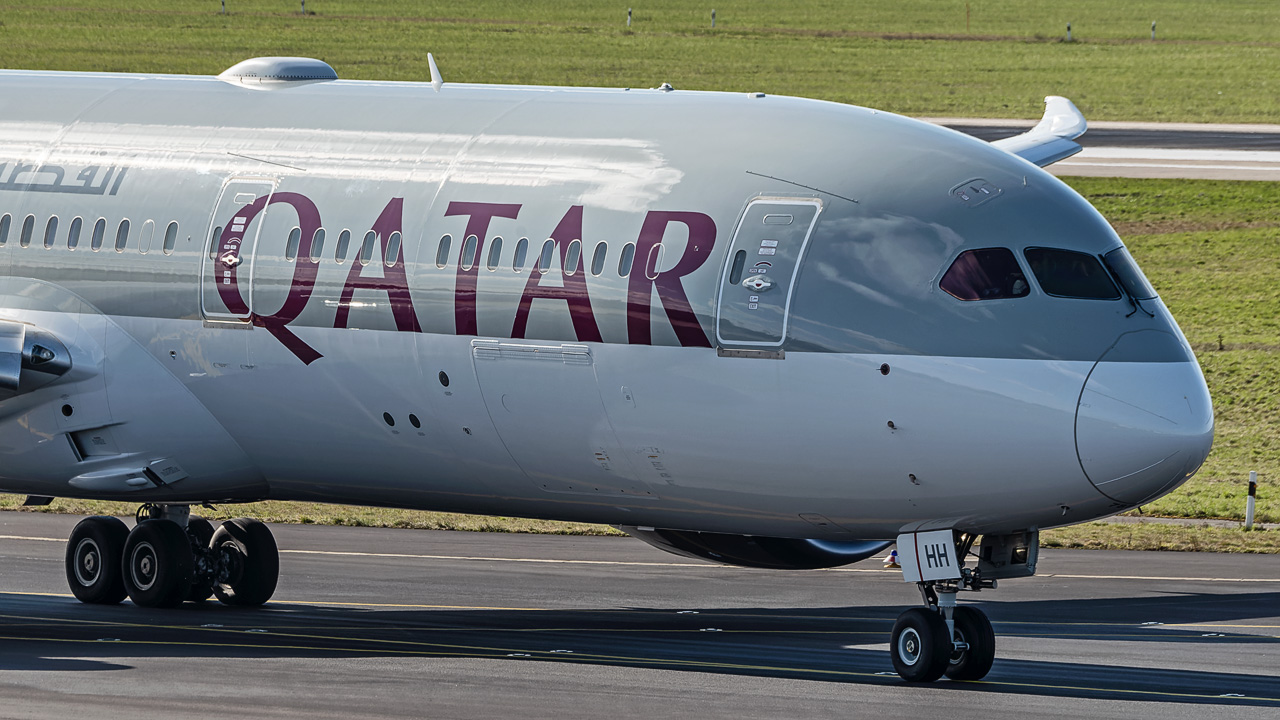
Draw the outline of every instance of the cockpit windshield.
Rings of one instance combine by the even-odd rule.
[[[1155,298],[1157,294],[1144,275],[1126,248],[1122,247],[1102,255],[1103,262],[1120,283],[1126,292],[1136,300],[1143,300]]]
[[[1024,297],[1029,293],[1029,286],[1013,252],[1005,248],[987,248],[962,252],[955,260],[939,282],[940,288],[960,300],[969,301]]]
[[[1113,300],[1121,297],[1120,291],[1095,256],[1081,252],[1051,248],[1027,248],[1024,254],[1042,290],[1048,295],[1068,298]]]

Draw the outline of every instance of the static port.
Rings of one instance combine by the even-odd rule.
[[[71,417],[74,412],[74,408],[68,404],[64,404],[61,408],[62,414],[66,417]]]

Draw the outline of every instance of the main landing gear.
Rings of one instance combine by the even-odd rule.
[[[916,580],[926,607],[908,609],[899,616],[892,630],[890,650],[894,670],[908,682],[933,682],[945,675],[952,680],[971,681],[983,679],[991,669],[995,654],[995,636],[991,623],[983,612],[973,607],[956,605],[959,590],[995,589],[997,579],[1034,575],[1039,534],[1032,532],[983,536],[976,568],[964,567],[964,559],[970,555],[978,536],[957,532],[946,546],[958,561],[953,563],[939,544],[927,544],[951,533],[932,533],[928,541],[904,542],[905,535],[899,538],[900,553],[913,555],[902,560],[907,581]],[[928,579],[930,573],[943,577]]]
[[[68,541],[65,564],[68,583],[77,600],[92,604],[115,604],[127,597],[141,607],[174,607],[186,601],[201,602],[214,595],[225,605],[254,606],[268,602],[276,587],[279,571],[278,550],[272,534],[264,524],[248,518],[229,520],[217,527],[203,518],[191,517],[189,505],[145,505],[139,509],[132,531],[119,518],[98,516],[86,518],[76,525]]]

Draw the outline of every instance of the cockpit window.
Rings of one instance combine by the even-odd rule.
[[[939,283],[940,288],[960,300],[969,301],[1024,297],[1029,293],[1028,283],[1012,251],[1005,248],[988,248],[965,251],[956,258]]]
[[[1120,298],[1120,292],[1095,256],[1080,252],[1050,248],[1028,248],[1023,252],[1044,293],[1054,296],[1084,299],[1104,299],[1111,300]]]
[[[1125,291],[1136,300],[1143,300],[1155,298],[1157,294],[1131,256],[1126,248],[1122,247],[1102,255],[1103,262],[1119,282]]]

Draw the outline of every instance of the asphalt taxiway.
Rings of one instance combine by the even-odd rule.
[[[233,609],[211,602],[168,610],[80,605],[67,594],[61,559],[75,517],[0,512],[0,717],[47,718],[327,717],[594,718],[1036,717],[1276,718],[1280,711],[1280,556],[1043,550],[1039,574],[964,599],[990,615],[998,635],[997,661],[985,682],[908,686],[892,672],[886,641],[896,614],[919,599],[915,589],[875,559],[832,571],[780,572],[718,567],[667,555],[631,539],[512,535],[307,526],[273,526],[282,551],[280,586],[273,601],[261,609]]]
[[[1057,175],[1070,176],[1280,181],[1280,125],[1258,125],[1116,122],[1090,122],[1087,132],[1077,140],[1083,148],[1080,153],[1050,166],[1048,170]],[[930,118],[929,120],[989,142],[1030,130],[1036,121]]]

